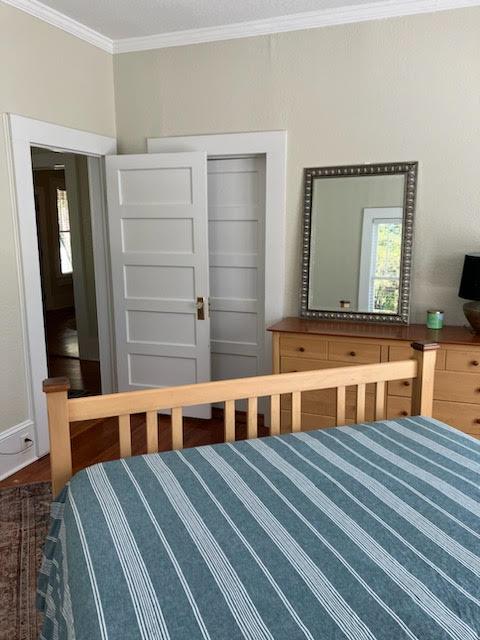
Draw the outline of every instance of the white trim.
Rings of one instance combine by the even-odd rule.
[[[36,17],[111,54],[157,49],[258,36],[346,24],[465,8],[480,5],[480,0],[385,0],[374,2],[293,14],[258,20],[156,34],[145,36],[116,39],[110,38],[62,13],[47,6],[37,0],[0,0],[5,3]]]
[[[480,0],[387,0],[378,2],[312,11],[259,20],[172,32],[148,36],[119,39],[113,42],[113,53],[121,53],[188,45],[258,36],[368,21],[470,7],[480,5]]]
[[[2,0],[2,2],[31,15],[45,22],[85,41],[111,54],[113,53],[114,44],[111,38],[107,37],[62,13],[35,0]]]
[[[284,303],[285,261],[286,182],[287,131],[234,133],[190,136],[178,136],[147,139],[147,149],[149,153],[193,151],[206,151],[207,157],[234,156],[265,154],[266,159],[265,170],[266,175],[265,196],[265,278],[265,321],[266,327],[280,319],[285,314]],[[264,373],[271,372],[271,339],[269,334],[265,336]]]
[[[31,146],[38,146],[63,151],[98,156],[116,153],[116,139],[64,127],[12,114],[3,114],[4,124],[7,139],[10,143],[9,166],[12,182],[13,209],[16,213],[14,219],[18,241],[19,271],[21,279],[20,290],[24,292],[21,307],[24,329],[25,360],[26,364],[29,418],[34,423],[37,456],[43,455],[49,451],[48,427],[45,401],[41,387],[41,382],[47,375],[47,368],[40,275],[35,214],[32,165],[30,151]]]
[[[108,233],[104,158],[87,157],[90,205],[90,220],[92,227],[92,241],[94,262],[99,354],[102,390],[103,394],[113,393],[117,388],[116,375],[116,360],[114,334],[113,303],[111,281],[111,266]]]
[[[34,425],[32,420],[26,420],[0,433],[0,452],[20,451],[22,431],[24,436],[31,433],[30,437],[34,437]],[[38,459],[35,453],[35,446],[28,448],[16,455],[0,455],[0,481],[18,471]]]

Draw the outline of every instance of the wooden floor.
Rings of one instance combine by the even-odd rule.
[[[71,430],[73,464],[74,472],[98,462],[119,458],[118,429],[118,423],[116,418],[74,423]],[[213,409],[213,417],[210,421],[190,418],[184,418],[184,447],[190,447],[215,443],[223,441],[223,411]],[[48,455],[0,482],[0,488],[50,480],[50,462]],[[144,414],[132,416],[132,455],[138,455],[146,452],[146,439],[145,418]],[[170,420],[169,416],[159,416],[159,449],[163,451],[171,449]],[[237,411],[236,418],[236,439],[242,439],[246,437],[245,414]],[[268,430],[261,425],[263,416],[259,416],[259,436],[268,435]]]
[[[95,395],[101,393],[100,365],[98,361],[80,359],[79,354],[78,337],[74,307],[46,312],[46,328],[48,363],[48,371],[49,377],[67,377],[70,381],[72,396],[79,395]]]

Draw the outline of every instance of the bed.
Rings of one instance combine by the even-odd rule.
[[[45,547],[38,591],[39,606],[46,613],[42,639],[159,639],[184,640],[192,638],[308,639],[479,639],[480,630],[480,442],[429,417],[435,351],[420,347],[416,361],[356,367],[326,371],[275,376],[195,386],[186,401],[185,391],[168,390],[172,410],[172,451],[127,457],[89,467],[71,478],[71,462],[59,444],[72,420],[85,415],[119,415],[119,436],[125,452],[129,445],[125,417],[143,408],[147,413],[165,405],[164,390],[135,392],[108,397],[67,401],[61,382],[48,383],[53,478],[60,491],[52,507],[52,525]],[[298,394],[307,389],[337,387],[337,421],[344,420],[344,388],[357,382],[360,415],[366,384],[376,382],[378,421],[302,432],[296,419],[300,402],[292,395],[292,433],[279,435],[277,397],[284,393]],[[249,440],[232,441],[232,404],[225,404],[225,443],[182,450],[179,407],[222,397],[226,403],[249,397]],[[413,402],[424,416],[388,422],[380,415],[386,382],[405,377],[415,378]],[[257,396],[272,396],[271,437],[253,438]]]

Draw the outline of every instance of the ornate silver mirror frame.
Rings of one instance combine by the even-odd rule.
[[[339,320],[379,322],[391,324],[407,324],[409,319],[410,286],[413,232],[418,166],[418,162],[392,162],[394,163],[341,166],[337,166],[321,168],[305,168],[304,173],[304,215],[303,238],[302,274],[301,291],[301,316],[305,318],[318,319],[335,319]],[[376,176],[404,174],[403,222],[398,313],[379,313],[359,311],[334,311],[313,309],[309,309],[309,291],[311,222],[313,187],[313,181],[317,178]]]

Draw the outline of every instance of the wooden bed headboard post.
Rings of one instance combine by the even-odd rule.
[[[72,476],[72,463],[70,433],[68,409],[68,391],[70,387],[68,378],[49,378],[43,382],[43,390],[47,396],[47,406],[49,427],[52,488],[53,494],[55,497]]]
[[[411,345],[414,350],[414,355],[418,364],[417,377],[413,380],[412,397],[412,416],[421,415],[427,417],[431,417],[433,412],[433,396],[436,356],[436,351],[439,347],[438,343],[424,342],[415,342]]]

